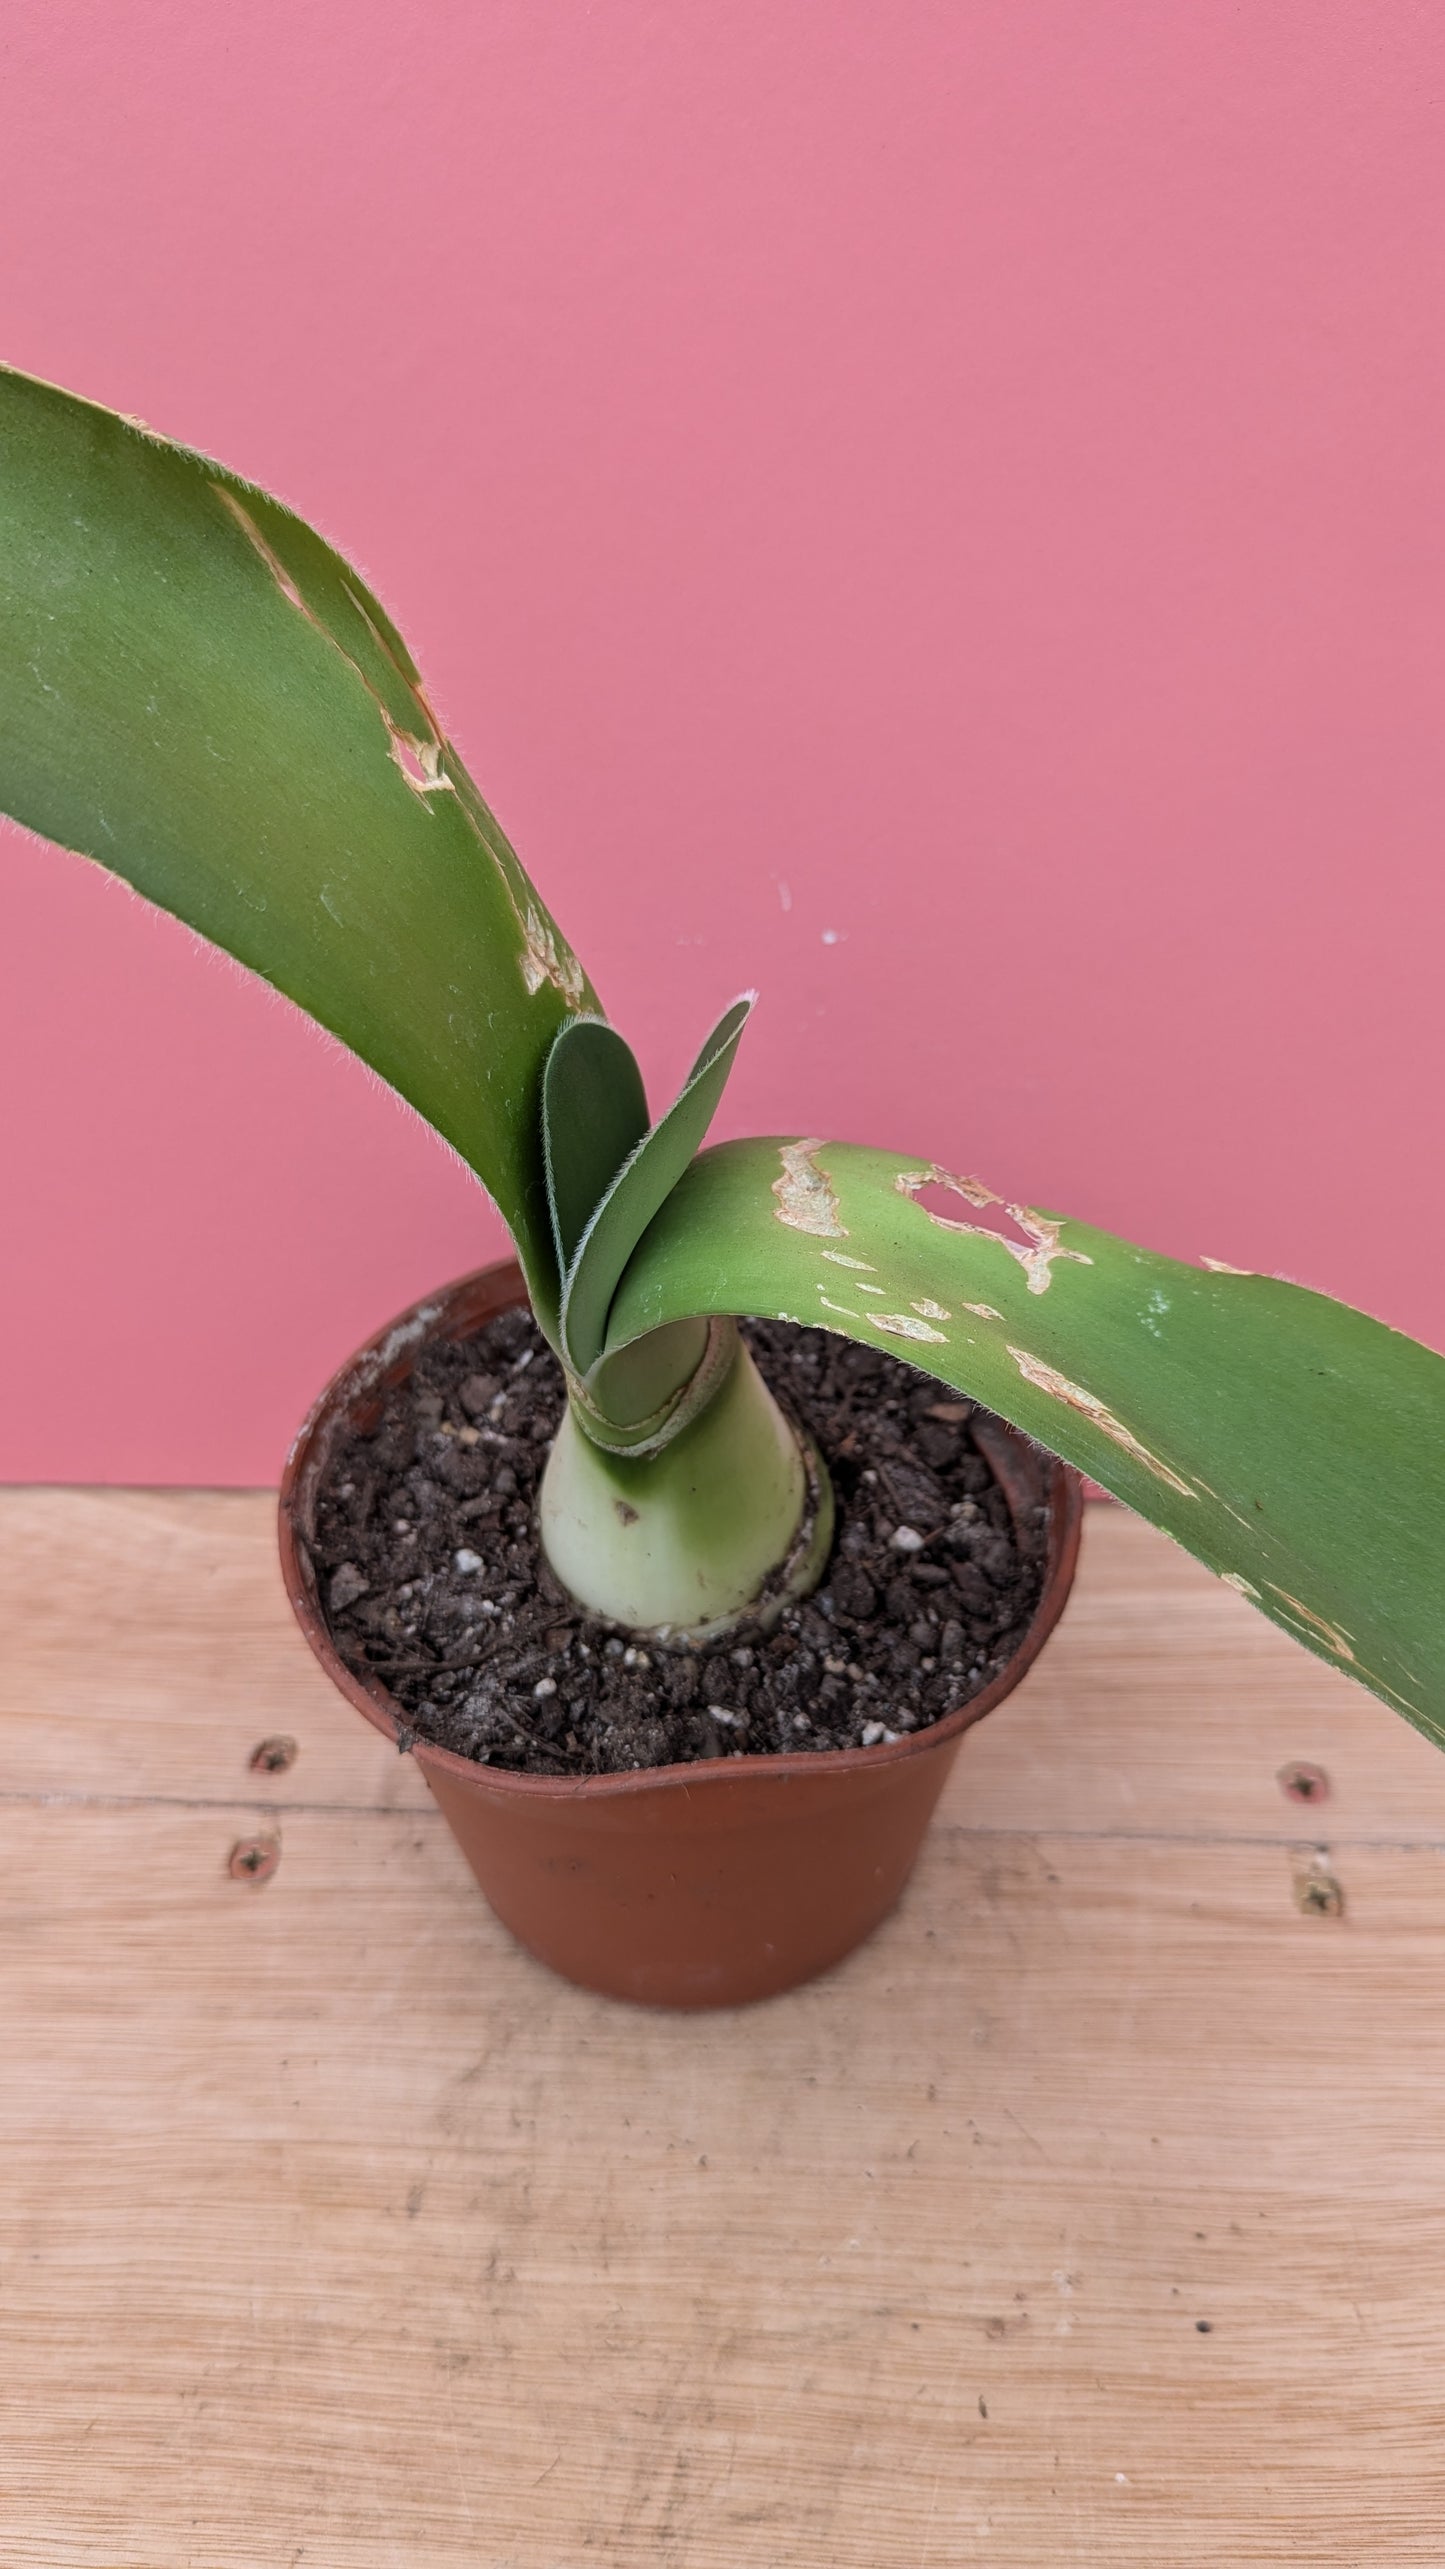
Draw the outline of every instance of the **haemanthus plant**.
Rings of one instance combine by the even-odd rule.
[[[543,1539],[557,1573],[584,1603],[626,1625],[695,1631],[814,1578],[829,1534],[826,1489],[739,1344],[736,1315],[791,1317],[885,1348],[994,1408],[1163,1528],[1295,1637],[1445,1742],[1445,1619],[1440,1600],[1445,1497],[1445,1360],[1355,1310],[1280,1279],[1161,1258],[1076,1222],[1011,1204],[1003,1237],[988,1187],[915,1160],[818,1137],[786,1136],[701,1148],[749,1013],[741,999],[716,1026],[676,1102],[650,1123],[637,1066],[434,715],[407,645],[359,575],[290,510],[212,462],[51,386],[0,374],[0,804],[24,824],[107,867],[272,983],[363,1058],[447,1139],[493,1195],[512,1231],[538,1322],[565,1365],[570,1398],[543,1492]]]

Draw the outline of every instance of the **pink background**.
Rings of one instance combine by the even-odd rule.
[[[1173,1251],[1288,1271],[1445,1344],[1445,1192],[1440,1188],[1445,380],[1445,10],[1396,0],[634,0],[244,0],[7,0],[0,32],[0,351],[212,450],[284,494],[362,560],[405,627],[479,777],[655,1078],[676,1077],[712,1011],[750,981],[765,992],[720,1129],[813,1129],[920,1151]],[[0,1471],[11,1478],[271,1479],[293,1422],[333,1362],[395,1307],[500,1247],[492,1213],[426,1133],[288,1010],[87,868],[8,831],[0,847],[0,1176],[6,1233]]]

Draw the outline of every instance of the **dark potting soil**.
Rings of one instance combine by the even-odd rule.
[[[825,1580],[810,1598],[785,1608],[772,1632],[739,1630],[708,1649],[640,1646],[573,1604],[541,1558],[536,1528],[537,1489],[564,1399],[561,1371],[527,1310],[510,1309],[465,1342],[427,1347],[408,1379],[387,1394],[374,1432],[339,1438],[318,1496],[314,1556],[323,1611],[342,1659],[381,1678],[415,1736],[514,1772],[584,1775],[739,1754],[866,1747],[928,1726],[981,1691],[1018,1646],[1040,1596],[1047,1548],[1043,1509],[1019,1529],[971,1424],[988,1416],[893,1358],[817,1330],[770,1322],[745,1325],[754,1356],[778,1396],[809,1425],[833,1476],[839,1523]]]

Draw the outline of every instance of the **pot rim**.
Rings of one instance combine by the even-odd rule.
[[[923,1729],[865,1748],[755,1752],[575,1778],[520,1774],[494,1767],[408,1733],[407,1744],[418,1760],[473,1787],[505,1796],[566,1802],[623,1798],[645,1792],[689,1790],[767,1774],[780,1781],[873,1772],[934,1752],[956,1740],[1014,1690],[1041,1651],[1059,1620],[1073,1581],[1082,1530],[1083,1486],[1076,1471],[1000,1419],[1005,1435],[1046,1459],[1045,1503],[1048,1514],[1048,1565],[1039,1601],[1019,1646],[985,1690]],[[311,1407],[288,1452],[278,1497],[278,1529],[282,1574],[288,1601],[314,1657],[347,1700],[400,1749],[405,1713],[382,1684],[368,1685],[340,1657],[321,1611],[299,1515],[302,1484],[318,1438],[334,1417],[440,1329],[451,1305],[489,1279],[516,1288],[496,1303],[497,1312],[528,1299],[518,1262],[500,1259],[429,1293],[378,1331],[338,1367]]]

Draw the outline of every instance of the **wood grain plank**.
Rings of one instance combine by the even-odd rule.
[[[1445,1757],[1380,1701],[1298,1646],[1166,1538],[1119,1507],[1089,1509],[1081,1572],[1061,1626],[1023,1690],[973,1735],[955,1787],[955,1804],[977,1824],[1190,1835],[1272,1836],[1282,1829],[1397,1843],[1445,1843]],[[1310,1811],[1282,1796],[1280,1772],[1302,1761],[1321,1767],[1328,1778],[1328,1800]]]
[[[1445,2487],[1438,2424],[1445,2335],[1444,1771],[1423,1744],[1118,1511],[1094,1514],[1076,1604],[1029,1686],[970,1743],[905,1905],[869,1949],[810,1991],[736,2016],[674,2021],[588,2000],[530,1965],[488,1916],[409,1766],[376,1743],[309,1666],[280,1599],[264,1494],[9,1492],[0,1497],[0,2383],[6,2419],[0,2557],[31,2569],[229,2569],[262,2561],[415,2569],[634,2569],[1147,2569],[1304,2561],[1328,2569],[1435,2569]],[[282,1850],[269,1883],[235,1882],[225,1860],[262,1811]],[[1328,1767],[1330,1800],[1301,1811],[1275,1780],[1287,1756]],[[302,1744],[290,1774],[253,1777],[249,1748],[272,1729]],[[1302,1910],[1297,1883],[1314,1866],[1343,1886],[1343,1917]]]
[[[259,1806],[425,1807],[425,1790],[409,1761],[395,1758],[322,1680],[293,1627],[276,1571],[273,1502],[268,1493],[0,1490],[0,1718],[5,1722],[5,1789],[26,1792],[159,1795],[198,1800],[251,1795]],[[1445,1843],[1445,1760],[1386,1708],[1298,1648],[1154,1531],[1115,1507],[1090,1510],[1080,1579],[1061,1629],[1021,1693],[970,1738],[949,1801],[976,1826],[1278,1836],[1317,1827],[1358,1840]],[[1322,1765],[1331,1780],[1328,1808],[1305,1814],[1281,1798],[1279,1770],[1300,1759]],[[258,1739],[276,1730],[296,1737],[302,1754],[287,1776],[253,1778],[247,1761]]]
[[[336,1693],[307,1651],[286,1604],[277,1560],[274,1495],[266,1491],[0,1489],[0,1704],[5,1744],[4,1786],[11,1791],[155,1796],[186,1800],[253,1798],[262,1810],[294,1802],[367,1808],[430,1807],[427,1792],[411,1761],[398,1757]],[[301,1752],[294,1767],[278,1777],[254,1774],[248,1762],[259,1741],[276,1733],[294,1737]]]
[[[793,1998],[734,2015],[678,2020],[594,2002],[530,1965],[488,1916],[436,1821],[413,1813],[290,1813],[278,1873],[260,1889],[227,1875],[228,1811],[10,1806],[0,1818],[5,2064],[0,2096],[0,2311],[7,2449],[3,2558],[34,2569],[248,2569],[270,2561],[368,2569],[652,2569],[1182,2569],[1304,2561],[1320,2569],[1434,2569],[1445,2490],[1438,2417],[1445,2344],[1445,2023],[1439,1997],[1445,1858],[1364,1847],[1338,1854],[1344,1917],[1301,1914],[1285,1845],[1179,1845],[938,1829],[900,1912],[852,1964]]]

